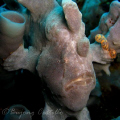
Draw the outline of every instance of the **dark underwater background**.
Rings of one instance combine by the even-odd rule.
[[[44,101],[44,99],[42,93],[42,86],[40,80],[40,78],[34,74],[26,70],[18,70],[17,72],[13,72],[14,76],[11,80],[7,80],[5,81],[0,78],[0,120],[3,120],[4,116],[3,111],[4,110],[15,104],[21,104],[27,107],[30,111],[30,112],[34,112],[34,114],[32,118],[34,120],[40,120],[41,118],[41,114],[38,114],[38,111],[43,109],[45,104]],[[114,81],[118,80],[120,77],[120,56],[118,55],[114,62],[110,65],[111,76],[107,76],[103,71],[103,76],[101,77],[97,77],[98,80],[100,84],[102,94],[98,97],[95,97],[94,102],[88,106],[89,112],[90,112],[91,120],[110,120],[118,117],[119,115],[120,117],[120,84],[118,81],[118,85],[114,84]],[[92,25],[90,27],[88,21],[84,21],[84,15],[83,18],[83,22],[85,23],[86,27],[86,36],[89,36],[91,30],[93,29],[98,25],[100,17],[101,17],[102,13],[95,16],[96,21],[93,21]],[[107,0],[101,4],[100,3],[101,10],[102,8],[104,12],[108,12],[109,10],[109,6],[112,1],[113,0]],[[81,9],[83,4],[84,4],[84,0],[83,2],[78,2],[79,9]],[[0,2],[0,6],[4,4],[5,3],[1,0]],[[68,120],[75,120],[75,118],[68,118]],[[95,96],[90,96],[93,97]]]

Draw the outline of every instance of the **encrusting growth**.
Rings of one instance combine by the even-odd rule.
[[[109,53],[112,59],[115,59],[117,54],[115,50],[111,48],[109,48],[109,44],[107,40],[104,35],[100,34],[97,34],[95,37],[96,42],[101,43],[101,47],[105,50],[109,51]]]

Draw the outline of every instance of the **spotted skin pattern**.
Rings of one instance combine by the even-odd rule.
[[[112,58],[116,58],[117,53],[116,52],[114,49],[109,49],[109,53],[111,57]]]
[[[95,40],[99,43],[103,42],[102,41],[102,40],[106,41],[104,40],[108,40],[104,37],[105,36],[101,34],[97,34],[95,37]]]
[[[101,43],[102,48],[105,50],[109,51],[109,53],[112,59],[115,59],[117,54],[115,50],[111,48],[109,48],[109,44],[107,40],[104,35],[100,34],[97,34],[95,37],[95,41],[99,43]]]
[[[101,43],[102,48],[105,50],[109,51],[109,42],[108,44],[107,40],[102,40]]]

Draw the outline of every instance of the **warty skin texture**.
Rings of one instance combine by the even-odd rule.
[[[67,117],[74,114],[79,120],[87,120],[82,117],[78,117],[85,109],[85,116],[89,117],[88,112],[85,107],[91,91],[95,86],[95,75],[92,62],[97,60],[98,56],[102,55],[102,50],[100,46],[95,44],[91,47],[89,41],[84,34],[85,30],[84,24],[81,20],[82,16],[76,4],[70,0],[62,0],[62,6],[59,6],[57,2],[53,0],[54,1],[44,0],[38,0],[35,2],[32,0],[29,3],[28,0],[17,0],[24,6],[29,9],[30,13],[27,17],[27,19],[30,14],[30,21],[28,27],[28,33],[25,33],[26,37],[29,33],[32,41],[29,49],[25,49],[21,45],[18,50],[14,52],[6,59],[3,65],[5,69],[10,70],[16,70],[20,68],[29,69],[27,70],[34,71],[35,67],[40,77],[43,78],[43,83],[45,84],[44,89],[49,89],[51,96],[55,102],[50,101],[48,94],[45,91],[45,96],[46,106],[44,110],[53,109],[53,107],[57,108],[58,105],[63,111],[69,110],[73,112],[71,113],[65,112],[64,115],[65,115],[64,119],[59,118],[53,115],[51,119],[49,115],[43,115],[43,119],[56,120],[63,120]],[[48,6],[44,7],[45,11],[39,8],[38,13],[35,13],[36,9],[36,6],[43,6],[46,2]],[[102,56],[99,59],[100,64],[102,62],[106,63],[106,59],[105,61],[102,60]],[[103,55],[108,55],[107,53]],[[42,10],[42,14],[40,14],[41,12]],[[18,54],[19,52],[19,56],[17,56]],[[97,49],[97,51],[94,50]]]
[[[40,56],[38,61],[37,70],[39,74],[39,76],[45,78],[44,81],[47,85],[47,87],[51,90],[53,94],[57,94],[61,98],[57,97],[55,99],[57,102],[58,100],[60,104],[65,107],[73,111],[78,111],[82,109],[86,104],[91,90],[94,88],[95,84],[95,76],[94,71],[92,65],[92,58],[90,63],[87,58],[89,55],[86,57],[81,57],[77,52],[77,41],[84,38],[84,33],[82,33],[80,28],[84,28],[84,26],[81,20],[81,14],[77,8],[76,4],[71,1],[65,1],[63,0],[62,7],[63,5],[63,11],[60,6],[53,9],[47,17],[46,19],[45,30],[46,36],[49,41],[50,41],[48,45],[45,47]],[[88,48],[89,46],[89,41],[88,41],[83,44],[88,44]],[[72,12],[77,13],[72,16],[73,14]],[[72,18],[73,19],[68,18],[71,16]],[[78,16],[75,19],[74,16]],[[89,51],[89,47],[87,51],[88,53]],[[75,83],[73,82],[71,81],[75,81]],[[64,14],[63,12],[64,9]],[[64,16],[65,13],[65,18]],[[76,84],[78,83],[79,85]]]
[[[91,90],[94,86],[95,84],[95,80],[94,71],[92,66],[92,62],[88,61],[88,59],[86,58],[90,55],[86,57],[81,57],[77,52],[77,41],[81,36],[79,33],[78,36],[74,36],[76,35],[72,30],[76,30],[75,28],[71,30],[69,29],[64,22],[65,19],[63,15],[59,13],[63,13],[61,8],[57,8],[57,9],[51,12],[46,21],[46,34],[47,38],[51,41],[50,43],[41,54],[39,59],[38,61],[37,70],[39,74],[40,77],[45,77],[45,81],[49,87],[53,94],[57,94],[62,97],[61,98],[55,101],[60,101],[61,104],[74,111],[77,111],[84,107],[86,103]],[[80,22],[82,26],[82,22],[80,20]],[[88,42],[84,44],[89,44],[89,42]],[[72,99],[76,97],[77,95],[76,99]],[[85,99],[82,101],[83,97]],[[71,33],[72,31],[72,35],[70,35]],[[74,82],[71,81],[75,81],[75,85]],[[60,11],[59,9],[61,9],[61,12]],[[61,16],[56,15],[58,14]],[[63,8],[66,9],[68,8]],[[78,86],[76,85],[79,84]],[[86,94],[81,94],[84,93]]]

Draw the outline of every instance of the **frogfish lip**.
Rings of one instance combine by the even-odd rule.
[[[73,79],[66,83],[65,87],[65,91],[67,91],[75,87],[76,86],[85,86],[83,87],[89,86],[89,85],[94,83],[95,81],[95,77],[94,76],[90,76],[88,77],[80,77]]]

